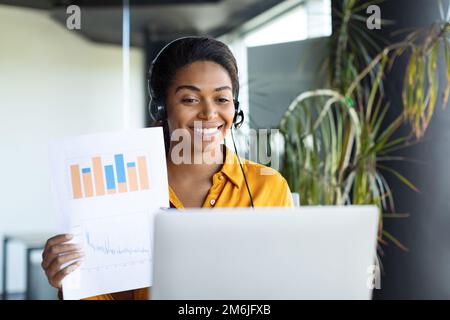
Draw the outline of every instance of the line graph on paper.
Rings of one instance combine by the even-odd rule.
[[[108,236],[103,240],[99,242],[94,242],[96,241],[92,239],[92,235],[87,231],[85,235],[86,237],[86,243],[88,248],[95,252],[99,252],[103,254],[110,255],[124,255],[128,254],[129,256],[139,254],[144,254],[150,256],[150,250],[144,246],[138,247],[123,247],[119,244],[115,246],[111,244],[110,237]]]
[[[103,269],[121,268],[138,264],[149,264],[151,261],[151,243],[150,222],[148,214],[144,213],[137,213],[139,214],[123,215],[101,219],[97,219],[85,220],[79,228],[79,233],[77,231],[78,243],[82,244],[85,255],[85,259],[80,268],[82,271],[99,271]]]

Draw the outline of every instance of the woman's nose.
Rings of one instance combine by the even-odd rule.
[[[202,105],[202,108],[199,116],[202,118],[206,119],[210,119],[215,117],[217,114],[216,106],[215,106],[213,102],[209,101],[204,101]]]

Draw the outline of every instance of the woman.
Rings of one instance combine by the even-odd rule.
[[[268,206],[273,207],[292,206],[292,197],[286,181],[278,172],[265,166],[244,160],[241,168],[235,153],[225,147],[223,143],[228,129],[242,120],[242,114],[238,112],[237,98],[239,86],[237,65],[234,57],[228,47],[221,42],[207,37],[186,37],[173,41],[161,51],[153,62],[149,82],[150,92],[152,97],[151,114],[164,128],[166,144],[170,203],[172,208],[199,207],[209,208],[216,207],[229,207]],[[81,263],[72,261],[82,259],[81,247],[66,243],[70,239],[70,235],[58,235],[48,240],[44,249],[42,266],[51,285],[58,289],[61,298],[61,282],[64,277],[78,268]],[[147,299],[150,291],[146,288],[97,296],[89,299]],[[174,136],[183,137],[184,148],[180,148]],[[60,266],[71,262],[64,269]]]

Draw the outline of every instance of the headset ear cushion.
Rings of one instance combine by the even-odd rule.
[[[235,112],[233,120],[234,127],[236,128],[240,127],[243,121],[244,116],[242,110],[240,110],[239,106],[239,102],[237,99],[233,99],[234,106],[235,110]]]
[[[151,119],[155,122],[159,122],[165,119],[165,109],[163,105],[157,103],[152,99],[149,104],[149,112]]]
[[[233,122],[235,128],[239,128],[242,124],[244,120],[244,114],[242,110],[240,110],[236,112],[234,117]]]
[[[237,99],[233,99],[234,106],[236,111],[238,111],[241,109],[239,108],[240,104],[239,101]]]

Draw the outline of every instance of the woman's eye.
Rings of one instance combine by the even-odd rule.
[[[192,104],[198,101],[196,100],[198,99],[190,98],[184,98],[182,101],[183,103]]]
[[[226,98],[218,98],[220,99],[216,99],[221,103],[226,103],[230,101]]]

